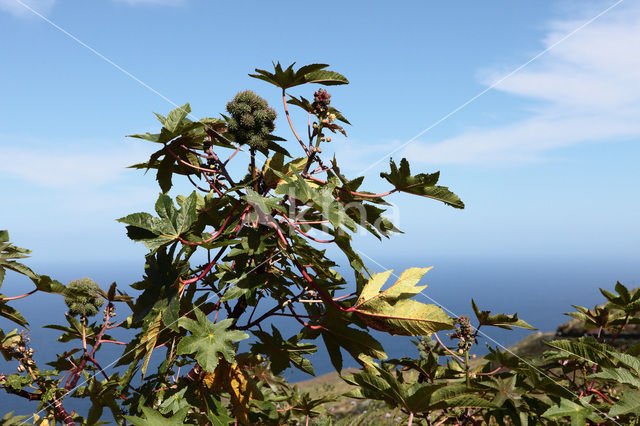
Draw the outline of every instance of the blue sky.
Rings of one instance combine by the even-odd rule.
[[[159,129],[152,112],[167,113],[175,104],[191,103],[195,117],[217,116],[238,90],[254,89],[278,108],[278,90],[246,76],[256,68],[269,68],[272,61],[305,63],[326,62],[350,79],[351,85],[331,89],[333,103],[350,119],[349,139],[335,138],[332,145],[345,170],[353,177],[364,170],[371,189],[387,188],[377,175],[387,168],[388,157],[409,157],[415,172],[442,170],[442,183],[454,189],[468,205],[462,212],[420,198],[393,196],[394,216],[406,233],[382,244],[364,236],[356,246],[381,263],[407,254],[427,263],[436,258],[574,258],[639,260],[640,148],[640,8],[636,2],[469,1],[455,2],[416,1],[390,7],[390,2],[322,2],[321,8],[307,2],[213,2],[189,0],[31,0],[0,0],[0,177],[1,191],[0,228],[8,228],[15,243],[33,249],[35,258],[52,262],[75,260],[140,261],[145,249],[127,241],[123,227],[113,220],[135,211],[151,211],[158,191],[153,177],[124,168],[143,159],[153,148],[124,135]],[[63,29],[153,89],[149,89],[52,25]],[[281,119],[275,132],[290,139],[289,130]],[[310,97],[313,88],[295,92]],[[547,49],[538,59],[511,73]],[[448,114],[483,93],[454,114]],[[49,20],[37,16],[22,2]]]

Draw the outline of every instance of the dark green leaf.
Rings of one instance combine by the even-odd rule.
[[[218,360],[219,356],[223,356],[228,363],[234,363],[236,351],[232,343],[245,339],[249,337],[246,333],[236,330],[228,330],[234,321],[228,318],[215,324],[210,321],[203,312],[197,308],[193,308],[197,319],[196,321],[188,318],[180,318],[179,323],[180,327],[184,328],[191,332],[191,335],[183,338],[178,345],[177,350],[177,354],[195,354],[196,360],[206,371],[213,372],[218,364]]]

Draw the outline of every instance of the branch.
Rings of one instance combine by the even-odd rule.
[[[183,280],[182,283],[183,285],[181,291],[187,285],[196,282],[201,279],[206,275],[209,273],[212,268],[217,262],[221,256],[224,251],[227,247],[225,246],[226,247],[222,247],[214,258],[207,266],[203,271],[201,274],[196,277],[187,280]]]
[[[37,288],[29,292],[19,296],[9,297],[4,298],[0,298],[0,301],[4,302],[7,301],[16,300],[21,299],[33,294],[39,290]]]
[[[297,231],[306,237],[316,242],[321,243],[331,243],[335,241],[335,238],[331,240],[320,240],[313,237],[309,235],[297,226],[294,221],[291,220],[288,216],[283,213],[281,213],[281,214],[290,226],[291,226]]]
[[[437,333],[433,333],[435,337],[438,342],[444,349],[461,362],[464,362],[464,360],[452,351],[442,343]]]
[[[297,139],[304,151],[307,156],[310,156],[311,154],[308,149],[304,143],[298,135],[293,125],[288,109],[286,99],[286,95],[285,88],[284,90],[283,88],[282,93],[283,104],[286,116],[290,127],[296,139]]]
[[[311,329],[324,329],[324,327],[320,325],[311,325],[301,319],[299,315],[294,311],[291,305],[287,305],[288,308],[291,312],[293,317],[300,323],[304,326]]]
[[[622,325],[619,329],[615,335],[609,343],[610,345],[614,345],[613,344],[619,336],[626,326],[629,318],[629,313],[627,313],[625,317],[624,321]]]
[[[197,246],[211,242],[219,236],[220,236],[229,222],[232,216],[234,211],[239,205],[239,203],[233,206],[229,214],[223,223],[218,231],[209,238],[200,242],[191,242],[186,240],[179,236],[177,237],[182,243],[193,246]]]

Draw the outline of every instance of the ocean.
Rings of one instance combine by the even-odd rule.
[[[597,287],[611,290],[618,280],[630,288],[640,286],[640,264],[632,259],[560,259],[556,258],[524,259],[448,259],[432,260],[435,268],[427,274],[421,283],[429,285],[419,301],[441,305],[451,315],[468,315],[474,319],[470,303],[472,297],[481,309],[510,314],[517,312],[520,317],[541,331],[553,331],[561,323],[569,319],[564,313],[572,311],[571,304],[591,307],[604,301]],[[64,315],[66,308],[62,298],[37,293],[31,296],[11,303],[30,321],[30,334],[35,352],[34,358],[39,362],[50,361],[70,345],[56,342],[61,332],[42,328],[47,323],[65,324]],[[62,282],[89,276],[105,289],[115,280],[122,290],[142,277],[143,264],[117,262],[98,264],[49,264],[28,262],[37,272],[49,275]],[[516,329],[512,331],[484,327],[474,353],[481,356],[487,352],[486,345],[509,347],[529,335],[532,331]],[[410,338],[374,332],[391,358],[418,355]],[[11,411],[24,414],[33,412],[35,404],[0,390],[0,414]],[[30,282],[8,271],[2,291],[5,295],[14,296],[33,289]],[[334,370],[322,342],[318,341],[318,351],[310,357],[317,376]],[[122,354],[123,346],[107,345],[99,353],[99,360],[109,375],[114,371],[110,366]],[[297,333],[301,328],[293,318],[279,318],[277,325],[285,338]],[[413,266],[429,266],[416,259],[388,260],[396,273]],[[284,372],[284,377],[293,382],[311,378],[306,374],[295,369]],[[86,413],[87,403],[71,400],[66,404],[69,411],[73,409]],[[0,373],[9,374],[15,372],[15,362],[0,361]],[[344,368],[355,367],[357,363],[344,353]],[[0,318],[0,326],[6,331],[17,327]],[[126,339],[126,333],[116,333],[112,337]],[[128,313],[120,312],[117,319],[123,319]]]

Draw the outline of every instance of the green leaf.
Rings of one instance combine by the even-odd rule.
[[[181,234],[187,231],[197,219],[197,215],[196,208],[198,204],[198,195],[194,190],[183,202],[179,211],[176,216],[175,221],[175,228],[177,233]]]
[[[604,380],[608,380],[613,381],[619,383],[627,384],[640,389],[640,379],[635,375],[623,368],[606,368],[599,372],[588,377]]]
[[[223,406],[220,400],[213,395],[209,393],[205,393],[203,398],[207,407],[207,419],[211,422],[212,426],[227,426],[235,421],[233,418],[229,416],[227,409]]]
[[[510,315],[502,314],[490,315],[490,311],[481,311],[477,306],[474,300],[472,298],[472,307],[480,325],[494,326],[510,330],[514,327],[524,328],[531,330],[537,330],[535,328],[524,321],[518,318],[517,314]]]
[[[218,364],[218,360],[219,356],[223,356],[227,362],[234,363],[236,351],[232,343],[248,338],[247,334],[238,330],[227,330],[233,323],[233,319],[225,319],[215,324],[211,322],[201,310],[194,308],[197,320],[195,321],[188,318],[180,318],[179,323],[180,327],[184,328],[191,332],[191,335],[183,338],[178,345],[177,350],[178,354],[195,354],[195,359],[206,371],[213,372]]]
[[[452,192],[447,187],[439,186],[435,186],[439,178],[439,171],[432,174],[419,174],[412,177],[409,164],[405,157],[400,162],[400,169],[392,159],[390,159],[390,173],[381,172],[380,176],[384,178],[394,186],[397,191],[409,193],[434,199],[442,202],[455,208],[463,209],[465,206],[458,196]]]
[[[17,247],[9,242],[9,234],[7,230],[0,230],[0,287],[2,286],[5,275],[5,270],[8,269],[33,279],[37,278],[37,275],[27,266],[15,261],[17,259],[27,258],[31,251],[26,249]]]
[[[381,344],[367,332],[353,328],[348,325],[352,322],[344,315],[332,309],[322,319],[321,324],[322,326],[321,333],[333,364],[337,371],[342,370],[342,356],[340,351],[340,347],[344,348],[355,360],[364,365],[372,365],[371,357],[383,360],[388,358]]]
[[[495,404],[477,395],[479,389],[470,388],[463,384],[455,384],[437,388],[433,391],[429,391],[432,385],[424,386],[427,390],[426,395],[422,393],[420,389],[413,394],[409,400],[409,402],[415,412],[430,411],[438,409],[451,408],[490,408],[495,407]],[[424,404],[428,401],[428,405]]]
[[[189,102],[181,107],[176,108],[169,113],[165,122],[164,127],[169,131],[173,133],[178,129],[182,122],[189,114],[191,112],[191,108]]]
[[[148,213],[133,213],[116,221],[127,224],[127,233],[130,238],[135,241],[140,241],[150,250],[154,252],[161,247],[178,239],[180,235],[188,232],[198,219],[197,209],[200,202],[198,194],[194,191],[187,197],[183,199],[179,211],[175,207],[173,201],[168,195],[161,193],[156,203],[155,208],[160,218],[154,217]]]
[[[442,330],[454,329],[454,321],[441,308],[434,305],[429,305],[409,299],[424,290],[427,286],[415,286],[430,268],[410,268],[402,273],[394,285],[383,291],[380,290],[392,271],[388,271],[380,274],[374,274],[365,286],[353,308],[355,313],[368,325],[372,328],[393,334],[408,335],[425,335]]]
[[[1,300],[1,299],[5,297],[2,293],[0,296],[0,317],[3,317],[23,327],[27,327],[28,323],[27,321],[18,310],[10,306],[5,302]]]
[[[266,215],[271,215],[273,210],[282,210],[282,206],[279,204],[281,200],[279,198],[271,197],[266,197],[259,194],[250,188],[246,188],[246,194],[243,198],[250,204],[259,210]]]
[[[310,361],[302,356],[304,354],[311,354],[317,352],[317,346],[307,343],[300,343],[301,334],[296,335],[285,341],[279,331],[272,325],[272,333],[271,335],[263,331],[257,330],[252,330],[253,334],[260,339],[260,343],[256,343],[252,345],[252,350],[262,354],[266,355],[271,363],[272,372],[277,375],[284,371],[292,364],[301,370],[311,375],[315,375],[313,367]]]
[[[564,339],[560,340],[546,341],[545,343],[550,346],[561,351],[566,354],[567,358],[571,358],[584,360],[598,364],[603,367],[613,367],[613,362],[611,353],[609,347],[596,341],[594,338],[589,336],[574,340]]]
[[[344,76],[336,72],[327,70],[318,70],[305,74],[305,83],[315,83],[329,86],[333,85],[337,85],[348,84],[349,82]]]
[[[608,414],[611,417],[627,414],[640,414],[640,390],[635,389],[635,390],[625,390],[622,396],[611,409]]]
[[[310,186],[300,175],[296,174],[294,179],[274,171],[277,174],[285,180],[277,186],[275,193],[281,195],[286,195],[300,201],[302,204],[311,202],[315,210],[331,223],[336,230],[343,226],[350,230],[355,232],[357,228],[357,224],[347,213],[343,204],[335,200],[333,194],[338,182],[331,182],[318,188]]]
[[[172,185],[172,179],[173,171],[176,160],[176,158],[171,155],[167,155],[159,162],[156,178],[163,193],[166,194],[171,189]]]
[[[35,284],[39,291],[50,293],[59,294],[63,295],[67,293],[67,287],[58,281],[51,279],[49,276],[43,275],[37,277],[37,279],[33,280],[34,284]]]
[[[581,405],[566,399],[562,398],[558,404],[552,406],[543,413],[542,416],[551,420],[559,420],[570,416],[573,425],[586,425],[586,419],[592,416],[594,409],[592,406]],[[589,404],[590,397],[582,400],[584,403]]]
[[[146,418],[142,418],[131,416],[124,416],[127,420],[135,426],[181,426],[185,424],[184,422],[189,410],[189,406],[179,411],[169,418],[165,417],[157,411],[148,407],[141,407],[143,413]]]
[[[256,74],[249,74],[250,77],[260,79],[283,89],[286,89],[303,84],[310,83],[314,83],[326,85],[335,85],[348,84],[348,80],[342,75],[333,71],[325,70],[329,65],[327,64],[314,64],[303,66],[296,71],[294,71],[293,67],[295,63],[283,70],[279,62],[274,65],[274,73],[260,69],[255,69]]]

